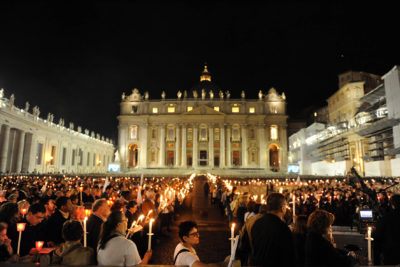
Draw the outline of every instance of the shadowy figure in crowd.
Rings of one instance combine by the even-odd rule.
[[[53,254],[52,261],[53,264],[72,265],[78,265],[82,266],[87,265],[91,265],[95,264],[95,258],[94,250],[90,247],[85,247],[81,244],[81,240],[83,236],[83,229],[81,223],[77,221],[70,220],[65,222],[62,229],[62,234],[65,241]]]
[[[391,200],[392,211],[389,212],[377,223],[376,228],[374,235],[374,263],[377,265],[381,264],[388,265],[395,265],[400,264],[400,199],[400,195],[394,195]]]

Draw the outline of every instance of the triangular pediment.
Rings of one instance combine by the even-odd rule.
[[[204,105],[197,107],[190,111],[183,113],[185,115],[223,115],[224,113],[217,111],[212,108],[205,105]]]

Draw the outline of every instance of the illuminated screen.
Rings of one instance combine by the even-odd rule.
[[[119,172],[120,170],[120,163],[109,163],[108,166],[108,170],[111,172]]]
[[[288,172],[291,173],[299,173],[300,171],[300,169],[298,165],[293,165],[289,164],[288,167]]]
[[[373,215],[372,210],[360,210],[360,218],[368,219],[372,219],[373,217]]]

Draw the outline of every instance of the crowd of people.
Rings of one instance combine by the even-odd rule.
[[[192,190],[194,175],[189,178],[133,178],[125,177],[109,178],[29,176],[1,176],[0,199],[0,261],[23,262],[36,262],[43,259],[50,260],[52,264],[75,265],[100,265],[129,266],[152,263],[152,249],[158,242],[150,242],[149,237],[155,239],[169,235],[171,225]],[[235,223],[239,241],[236,258],[244,266],[352,266],[367,259],[357,256],[354,251],[337,249],[332,233],[332,224],[354,226],[360,209],[372,209],[376,215],[373,234],[375,264],[400,264],[398,241],[400,237],[400,196],[395,194],[397,180],[393,179],[305,179],[224,179],[209,175],[204,187],[204,193],[210,200],[226,217],[229,223]],[[196,222],[186,221],[179,224],[179,237],[181,242],[176,246],[173,257],[174,264],[195,267],[205,266],[195,252],[195,246],[199,244],[199,232]],[[223,261],[208,266],[227,266],[229,260],[229,256]],[[23,223],[24,229],[19,228]]]
[[[138,264],[147,264],[152,258],[152,249],[158,242],[153,242],[149,245],[149,228],[151,227],[153,241],[164,235],[168,235],[171,223],[175,218],[192,186],[191,178],[187,179],[173,178],[135,178],[124,177],[114,178],[62,177],[30,176],[1,176],[0,199],[0,261],[21,262],[35,262],[41,259],[52,259],[49,263],[69,265],[101,265],[130,266]],[[24,224],[24,230],[19,229]]]
[[[361,228],[359,210],[372,210],[373,216],[369,223],[373,229],[374,245],[374,264],[400,264],[398,239],[400,241],[400,202],[398,193],[398,179],[361,179],[349,176],[339,179],[285,179],[281,180],[257,179],[220,179],[204,186],[204,193],[210,192],[211,203],[220,207],[221,212],[226,214],[229,222],[237,225],[237,231],[240,235],[242,265],[264,265],[268,262],[268,266],[351,266],[360,261],[366,263],[367,259],[350,251],[343,251],[336,249],[332,236],[331,229],[332,225],[355,227]]]

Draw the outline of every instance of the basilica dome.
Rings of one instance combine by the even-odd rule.
[[[211,74],[208,70],[207,66],[205,63],[203,72],[202,72],[200,77],[200,81],[191,88],[188,93],[188,98],[201,98],[201,96],[203,91],[203,89],[206,94],[206,98],[213,98],[209,96],[211,91],[214,96],[215,96],[219,94],[221,88],[211,81]],[[197,93],[197,97],[195,96]]]

